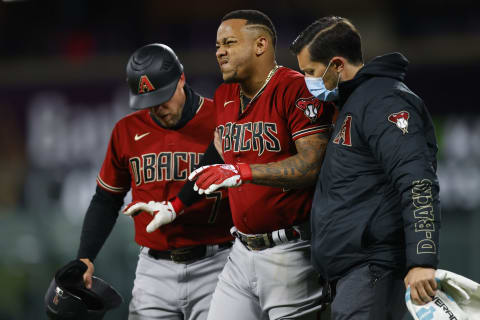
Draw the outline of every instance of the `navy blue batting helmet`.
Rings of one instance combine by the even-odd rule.
[[[142,47],[134,52],[131,56],[126,66],[127,82],[129,87],[130,99],[130,107],[133,109],[143,109],[159,105],[171,99],[175,92],[179,80],[183,71],[183,67],[175,53],[171,48],[164,44],[154,43]]]
[[[74,260],[69,263],[57,271],[54,278],[51,282],[45,296],[46,313],[49,319],[64,320],[101,320],[107,311],[118,306],[123,302],[123,298],[113,287],[103,280],[94,276],[92,279],[92,285],[91,289],[87,289],[84,285],[83,280],[83,275],[87,268],[86,264],[79,260]]]

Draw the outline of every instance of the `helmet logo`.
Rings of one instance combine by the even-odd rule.
[[[149,92],[155,90],[155,88],[152,84],[147,75],[142,75],[140,78],[138,89],[138,93],[141,94],[147,92]]]

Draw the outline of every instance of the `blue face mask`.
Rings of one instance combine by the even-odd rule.
[[[328,90],[325,86],[323,79],[332,61],[330,61],[322,77],[305,77],[306,85],[311,94],[317,98],[322,101],[327,101],[325,102],[337,100],[339,95],[338,89],[338,85],[340,74],[337,80],[337,86],[332,90]]]

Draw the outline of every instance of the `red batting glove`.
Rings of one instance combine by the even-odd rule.
[[[203,166],[195,170],[189,175],[188,179],[192,181],[197,180],[194,186],[194,190],[201,194],[209,194],[223,187],[227,188],[240,186],[242,184],[252,180],[252,172],[250,166],[244,163],[240,163],[236,164],[219,164]]]

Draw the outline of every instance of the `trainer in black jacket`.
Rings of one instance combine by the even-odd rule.
[[[336,284],[337,295],[332,305],[333,319],[401,319],[405,308],[404,295],[407,284],[412,287],[411,299],[420,304],[430,301],[436,287],[434,273],[438,264],[440,219],[439,188],[436,172],[437,145],[432,120],[422,100],[403,83],[408,63],[407,59],[398,52],[377,57],[363,66],[359,33],[348,20],[338,17],[326,17],[315,22],[302,32],[290,48],[297,56],[300,68],[304,71],[311,92],[320,98],[336,98],[339,111],[317,183],[311,216],[312,228],[312,262],[323,277]],[[318,83],[320,76],[325,84],[326,92]],[[338,96],[335,88],[338,83]]]
[[[403,80],[408,62],[404,56],[397,52],[375,58],[361,69],[353,79],[339,84],[340,108],[334,132],[329,143],[317,186],[312,219],[314,234],[314,265],[331,280],[340,277],[353,267],[375,262],[392,268],[423,266],[436,268],[438,263],[438,248],[440,212],[438,194],[439,189],[436,173],[436,157],[437,147],[432,120],[422,100],[405,86]]]

